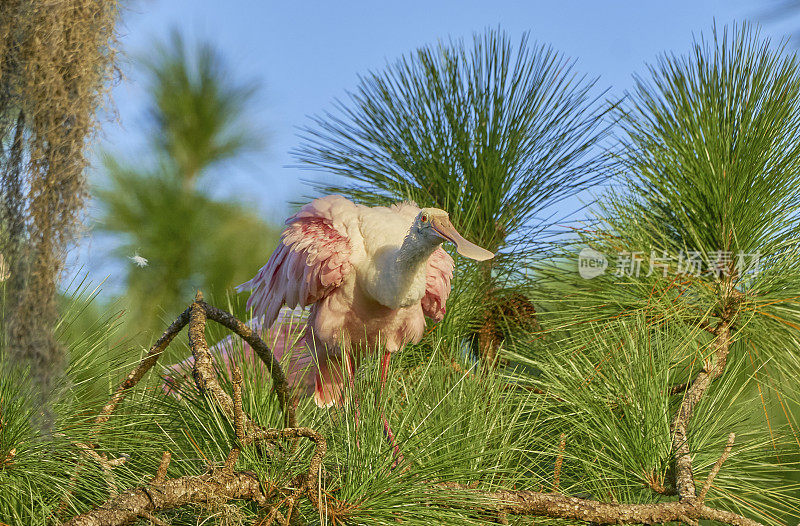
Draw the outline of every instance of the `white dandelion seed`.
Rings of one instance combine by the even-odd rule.
[[[148,260],[145,258],[141,256],[137,252],[132,256],[130,258],[136,265],[140,267],[144,267],[148,265]]]

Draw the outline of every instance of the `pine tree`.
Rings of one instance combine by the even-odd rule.
[[[150,145],[146,157],[156,161],[151,165],[108,155],[104,157],[105,180],[95,191],[102,211],[100,232],[111,233],[122,242],[115,252],[116,260],[126,268],[127,286],[123,301],[129,308],[128,322],[133,330],[142,332],[144,342],[160,334],[164,322],[178,314],[199,287],[223,301],[233,286],[249,279],[265,260],[277,241],[277,230],[260,219],[255,212],[236,202],[214,199],[208,189],[221,186],[220,169],[249,152],[256,152],[263,146],[260,135],[247,120],[246,112],[252,105],[257,86],[251,82],[236,82],[220,54],[207,42],[188,49],[179,33],[174,32],[169,41],[158,44],[143,68],[149,83],[150,105],[148,109]]]
[[[585,267],[550,266],[541,270],[542,299],[553,333],[530,347],[522,360],[541,374],[537,387],[559,401],[552,409],[573,417],[563,422],[579,466],[590,474],[575,483],[580,490],[622,501],[653,502],[667,498],[689,501],[701,492],[702,482],[720,457],[730,433],[735,433],[733,452],[707,492],[706,503],[742,513],[765,523],[792,523],[798,512],[797,373],[800,274],[798,206],[800,202],[800,64],[794,54],[761,38],[758,31],[747,25],[714,30],[696,41],[688,56],[662,55],[646,76],[635,78],[635,86],[619,109],[619,141],[615,150],[617,181],[596,207],[597,222],[563,255]]]
[[[356,89],[332,111],[316,117],[303,133],[303,143],[294,154],[305,168],[322,170],[341,177],[324,179],[315,187],[323,193],[339,193],[366,204],[385,204],[406,199],[448,211],[455,224],[467,238],[500,255],[492,260],[459,270],[451,299],[452,313],[444,323],[475,334],[474,351],[488,363],[496,362],[496,350],[511,323],[529,331],[535,327],[535,312],[522,278],[536,256],[548,250],[545,242],[557,204],[576,196],[603,178],[598,144],[605,130],[596,82],[574,71],[574,63],[548,46],[530,42],[527,34],[516,43],[500,29],[474,35],[472,41],[453,40],[427,46],[362,77]]]

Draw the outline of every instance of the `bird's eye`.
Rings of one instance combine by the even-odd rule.
[[[428,221],[428,217],[427,214],[423,214],[420,219],[421,219],[421,223],[422,221],[423,223]]]

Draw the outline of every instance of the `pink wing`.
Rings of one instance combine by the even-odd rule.
[[[438,322],[442,320],[446,311],[446,302],[449,296],[451,289],[451,280],[453,276],[454,266],[454,262],[452,258],[443,248],[438,247],[429,258],[427,264],[426,287],[426,292],[421,301],[423,312],[426,316]]]
[[[253,308],[255,316],[261,318],[267,328],[273,323],[283,304],[292,309],[298,306],[305,307],[325,297],[341,284],[352,267],[350,258],[352,250],[344,225],[345,216],[359,214],[355,204],[340,196],[333,195],[317,199],[306,205],[295,215],[286,220],[287,227],[281,235],[281,241],[266,264],[253,279],[237,287],[238,291],[248,290],[252,291],[247,303],[248,308]]]

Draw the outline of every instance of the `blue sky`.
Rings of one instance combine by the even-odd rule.
[[[235,77],[264,83],[250,120],[267,135],[268,149],[236,166],[228,166],[210,175],[206,183],[217,195],[237,197],[254,205],[268,219],[279,220],[286,215],[288,200],[299,200],[309,192],[300,179],[321,176],[294,169],[289,151],[297,145],[296,128],[307,123],[308,116],[329,110],[334,99],[342,97],[356,85],[358,74],[382,68],[385,63],[439,38],[466,37],[487,27],[502,27],[515,39],[528,30],[533,40],[548,44],[577,62],[576,70],[600,79],[598,85],[620,95],[631,85],[631,74],[640,73],[663,51],[682,53],[688,49],[693,35],[730,22],[759,19],[765,3],[754,0],[664,1],[563,0],[557,1],[416,1],[388,2],[299,0],[291,2],[257,1],[131,0],[120,31],[125,80],[112,90],[118,118],[104,120],[102,148],[133,154],[142,142],[142,125],[146,100],[143,83],[133,65],[136,57],[145,56],[155,40],[163,40],[174,27],[190,38],[213,42],[227,60]],[[119,287],[118,269],[102,262],[107,243],[88,237],[73,254],[72,270],[88,270],[94,282],[108,276],[107,288]],[[764,27],[764,34],[779,40],[789,29],[800,28],[800,21],[772,21]]]

